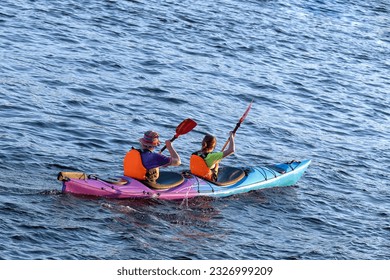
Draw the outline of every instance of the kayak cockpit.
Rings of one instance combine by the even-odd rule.
[[[234,184],[240,181],[247,175],[244,170],[240,168],[231,167],[225,166],[227,167],[222,167],[218,169],[218,177],[217,181],[213,181],[207,180],[203,178],[201,179],[207,181],[215,185],[223,187],[224,186],[229,186]]]
[[[216,185],[221,186],[225,186],[234,184],[242,180],[246,175],[244,170],[239,168],[231,167],[222,167],[218,169],[218,177],[217,181],[213,182]]]
[[[173,188],[183,183],[184,182],[184,178],[182,174],[174,172],[166,171],[160,171],[159,177],[155,183],[151,182],[144,181],[140,181],[147,186],[153,189],[160,189],[160,190]]]

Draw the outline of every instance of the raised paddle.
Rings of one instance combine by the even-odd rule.
[[[172,142],[180,136],[185,134],[189,132],[198,125],[197,124],[194,120],[193,120],[189,118],[187,119],[186,119],[179,124],[176,129],[176,133],[170,141],[171,142]],[[161,154],[166,148],[166,145],[164,145],[164,146],[160,151]]]
[[[238,129],[243,121],[244,121],[248,114],[252,106],[253,100],[251,102],[244,113],[240,119],[237,123],[233,131],[232,130],[233,134],[235,134]],[[224,145],[221,151],[225,151],[224,150],[226,147],[230,140],[230,138],[229,138]]]

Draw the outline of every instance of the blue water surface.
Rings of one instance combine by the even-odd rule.
[[[105,0],[91,1],[61,0],[2,0],[0,13],[0,259],[268,259],[272,260],[289,259],[390,259],[390,189],[388,171],[390,167],[390,2],[386,0],[363,1],[277,0],[153,1]],[[252,99],[254,106],[236,136],[236,153],[222,163],[233,166],[254,166],[299,159],[312,159],[312,165],[296,186],[263,190],[221,199],[195,199],[187,201],[119,200],[75,196],[61,193],[61,184],[56,179],[57,172],[75,170],[107,176],[121,174],[124,154],[148,128],[158,131],[163,139],[170,139],[183,119],[192,118],[198,122],[196,129],[175,141],[174,145],[182,157],[181,170],[188,168],[190,154],[199,148],[204,132],[218,136],[219,149]]]

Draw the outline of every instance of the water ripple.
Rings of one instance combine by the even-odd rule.
[[[389,237],[389,186],[387,172],[390,167],[388,143],[390,127],[390,79],[389,56],[390,34],[387,30],[390,9],[385,1],[347,3],[338,0],[331,3],[316,0],[304,1],[175,1],[160,3],[136,1],[37,1],[29,2],[4,0],[0,17],[3,31],[0,35],[0,46],[3,50],[0,61],[0,165],[0,205],[1,259],[388,259],[386,241]],[[74,170],[107,175],[121,174],[123,155],[148,128],[159,131],[162,139],[170,139],[181,120],[191,117],[198,122],[197,129],[174,142],[186,169],[190,153],[197,149],[204,133],[216,134],[219,149],[251,100],[255,102],[248,117],[236,134],[236,154],[226,159],[226,164],[241,166],[265,164],[294,159],[312,158],[314,163],[296,187],[258,191],[222,199],[199,199],[171,202],[127,200],[121,201],[65,195],[55,177],[60,170]]]

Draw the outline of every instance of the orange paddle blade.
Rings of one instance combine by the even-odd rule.
[[[197,123],[193,120],[189,118],[187,119],[186,119],[177,126],[176,131],[175,138],[180,137],[178,136],[183,135],[189,132],[194,129],[197,125]]]
[[[170,141],[172,142],[176,139],[181,135],[183,135],[189,132],[198,125],[197,124],[194,120],[187,118],[189,119],[186,119],[179,124],[176,129],[176,133],[174,136]],[[164,146],[160,151],[161,154],[166,148],[165,144]]]

